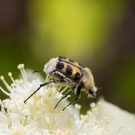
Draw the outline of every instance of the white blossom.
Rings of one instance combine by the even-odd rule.
[[[115,106],[101,99],[97,104],[93,103],[91,105],[91,110],[88,111],[86,115],[81,115],[80,110],[81,106],[76,104],[75,106],[71,105],[62,112],[61,110],[69,103],[67,99],[68,97],[61,102],[55,110],[54,107],[58,101],[63,95],[63,92],[68,88],[52,84],[43,87],[26,102],[25,105],[24,100],[38,88],[40,84],[44,83],[40,77],[35,75],[32,75],[38,77],[33,79],[31,74],[26,72],[22,63],[18,67],[21,73],[22,78],[18,79],[14,79],[11,72],[8,74],[12,82],[10,86],[6,81],[3,76],[0,77],[6,87],[6,90],[0,86],[0,90],[6,94],[8,98],[4,100],[0,100],[1,111],[0,112],[0,135],[128,135],[135,135],[135,117],[134,115],[122,110]],[[45,81],[49,81],[48,75]],[[64,90],[60,91],[61,87]]]

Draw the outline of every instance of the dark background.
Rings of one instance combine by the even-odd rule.
[[[16,78],[20,74],[16,67],[19,63],[24,63],[26,68],[37,69],[42,69],[44,64],[51,58],[62,55],[78,61],[92,70],[95,78],[96,86],[103,88],[98,91],[98,95],[102,95],[108,101],[128,111],[135,113],[135,4],[134,0],[105,0],[101,1],[85,0],[77,0],[79,1],[72,0],[66,1],[58,0],[56,1],[52,0],[48,1],[44,0],[27,0],[0,0],[0,74],[4,75],[7,81],[9,80],[7,74],[10,70]],[[85,94],[82,94],[82,98],[78,102],[83,106],[81,111],[85,112],[88,109],[90,101],[87,99]],[[0,98],[4,100],[5,96],[0,92]],[[1,82],[0,85],[4,86]]]

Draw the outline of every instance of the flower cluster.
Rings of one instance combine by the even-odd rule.
[[[111,104],[106,102],[102,98],[97,104],[91,103],[91,110],[88,111],[86,115],[81,115],[80,110],[81,106],[76,104],[75,106],[70,106],[63,111],[61,111],[66,104],[68,104],[68,97],[61,102],[55,110],[54,107],[58,101],[63,95],[63,93],[67,88],[65,87],[61,92],[62,86],[60,87],[54,84],[51,84],[41,88],[38,92],[29,99],[25,105],[24,101],[32,92],[36,90],[42,82],[38,76],[37,79],[32,79],[32,77],[28,77],[29,73],[26,72],[22,63],[18,67],[21,73],[22,78],[18,79],[14,79],[11,72],[8,74],[12,82],[11,86],[7,83],[3,76],[0,77],[6,87],[7,91],[0,87],[0,90],[8,96],[8,99],[0,100],[1,111],[0,112],[0,135],[127,135],[127,134],[131,135],[135,135],[135,116],[126,112]],[[45,81],[49,81],[49,77],[47,76]]]

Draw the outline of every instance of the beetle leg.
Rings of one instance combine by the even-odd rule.
[[[63,111],[69,106],[77,101],[80,95],[80,94],[82,87],[83,86],[78,86],[76,95],[74,99],[65,107],[64,107],[62,111]]]
[[[68,91],[57,103],[54,108],[54,109],[57,108],[58,104],[71,93],[74,91],[75,87],[73,87],[72,90]]]

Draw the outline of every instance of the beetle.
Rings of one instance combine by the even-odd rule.
[[[49,60],[49,62],[44,65],[43,73],[44,71],[47,75],[48,74],[53,77],[53,79],[40,85],[37,89],[37,90],[32,93],[24,102],[25,103],[26,103],[28,99],[34,95],[40,88],[50,84],[53,83],[66,83],[70,88],[71,86],[71,90],[70,90],[59,100],[54,108],[56,108],[60,102],[70,94],[76,89],[76,95],[74,99],[64,108],[62,109],[64,110],[70,105],[76,102],[78,99],[80,95],[81,91],[84,91],[93,97],[93,100],[96,96],[97,87],[95,85],[94,78],[90,69],[86,67],[84,67],[77,62],[75,61],[62,56],[58,56],[60,57],[53,58]],[[39,72],[43,70],[41,70],[36,70],[33,72]]]

